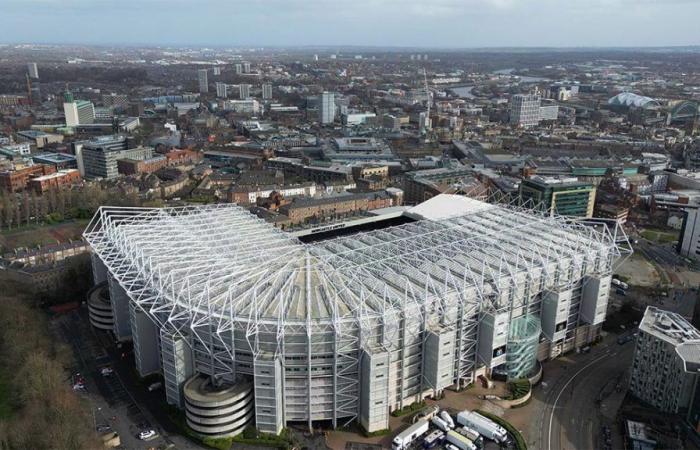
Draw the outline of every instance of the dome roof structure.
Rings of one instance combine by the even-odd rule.
[[[632,107],[643,108],[651,108],[660,106],[658,101],[649,97],[643,96],[629,92],[623,92],[608,100],[608,104],[612,106]]]

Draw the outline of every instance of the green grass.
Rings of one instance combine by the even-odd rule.
[[[661,231],[657,230],[646,229],[640,232],[641,236],[650,241],[661,243],[669,243],[674,242],[678,240],[678,233],[676,232]]]
[[[519,399],[523,397],[529,393],[531,388],[530,383],[528,379],[518,379],[508,383],[508,387],[510,391],[511,395],[511,400],[515,400]]]
[[[10,229],[3,228],[0,232],[0,246],[5,251],[10,251],[15,248],[24,247],[34,248],[40,245],[42,246],[58,242],[65,242],[71,239],[75,240],[80,238],[89,220],[77,219],[53,225],[41,224],[32,224]]]

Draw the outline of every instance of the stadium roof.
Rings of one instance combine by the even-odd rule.
[[[585,266],[607,271],[620,252],[608,227],[596,228],[558,217],[539,215],[512,207],[482,204],[474,199],[466,203],[457,196],[438,196],[438,213],[430,215],[423,208],[414,214],[429,218],[404,225],[306,244],[232,204],[155,209],[102,207],[84,232],[87,240],[131,298],[144,309],[179,316],[213,317],[220,321],[278,325],[325,326],[382,317],[385,323],[401,319],[399,314],[451,308],[468,296],[473,305],[484,303],[482,310],[498,310],[508,305],[510,289],[520,289],[533,273],[553,273],[558,264],[563,268],[559,285]],[[448,215],[450,197],[463,215]]]
[[[607,100],[608,104],[612,106],[637,107],[645,108],[656,107],[660,106],[659,102],[654,99],[629,92],[623,92]]]

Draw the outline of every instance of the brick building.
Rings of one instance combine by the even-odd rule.
[[[304,199],[296,199],[291,203],[284,205],[279,208],[279,212],[287,216],[291,224],[298,224],[306,222],[310,220],[320,220],[334,218],[341,216],[354,214],[359,212],[393,206],[393,199],[388,193],[382,191],[376,192],[335,196],[331,197]]]
[[[166,157],[161,155],[156,155],[154,157],[142,160],[130,159],[122,159],[117,161],[118,173],[126,175],[132,175],[144,173],[152,173],[168,165],[168,161]]]
[[[80,172],[76,169],[65,169],[57,172],[29,179],[27,186],[39,193],[43,193],[52,189],[57,189],[63,187],[67,187],[79,183],[81,180]]]
[[[201,152],[185,149],[173,149],[163,154],[167,159],[167,166],[172,166],[185,165],[196,164],[200,162],[203,158],[203,154]]]
[[[49,175],[56,172],[56,170],[54,166],[42,164],[38,164],[15,170],[6,171],[0,173],[0,187],[6,191],[11,192],[16,192],[24,190],[26,187],[28,182],[31,178]]]

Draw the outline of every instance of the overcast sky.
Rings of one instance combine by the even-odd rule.
[[[74,43],[97,44],[155,44],[249,46],[343,45],[446,47],[563,46],[659,46],[700,45],[700,0],[244,0],[0,0],[0,42]]]

